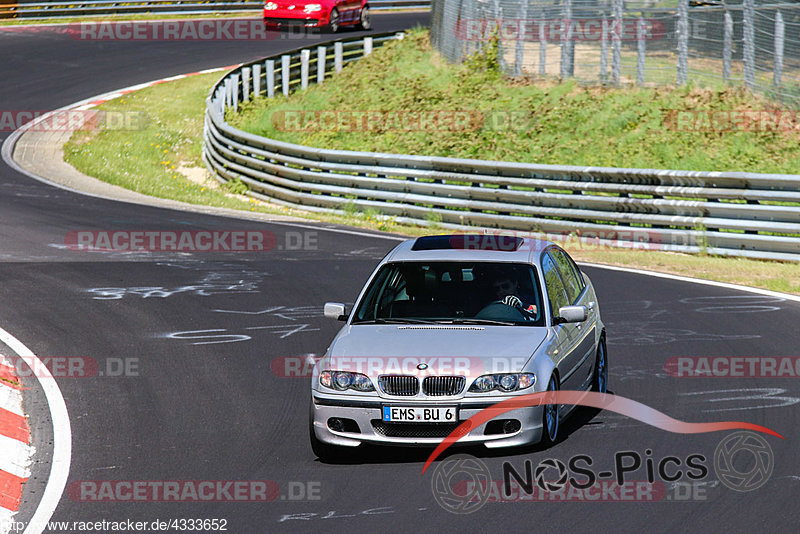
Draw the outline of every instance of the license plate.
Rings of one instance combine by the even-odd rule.
[[[439,423],[452,423],[457,421],[457,407],[413,407],[391,406],[383,406],[383,422],[416,422]]]

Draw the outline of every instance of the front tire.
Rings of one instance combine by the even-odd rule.
[[[340,18],[338,10],[335,8],[333,8],[330,14],[329,19],[328,29],[330,33],[337,33],[339,29],[340,25]]]
[[[554,444],[558,439],[560,408],[558,403],[544,405],[543,409],[542,424],[542,438],[541,443],[546,446]],[[552,374],[548,383],[547,391],[558,391],[559,387],[557,378],[555,374]]]
[[[602,393],[607,393],[608,371],[607,350],[605,344],[605,340],[602,338],[598,346],[596,360],[592,382],[592,391]]]
[[[371,25],[370,10],[369,5],[365,5],[362,10],[361,13],[359,25],[358,24],[359,29],[367,31],[371,30],[372,26]]]

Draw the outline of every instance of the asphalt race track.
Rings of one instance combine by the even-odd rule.
[[[374,265],[398,241],[330,225],[265,224],[114,202],[70,193],[0,167],[0,324],[40,356],[84,356],[98,361],[102,371],[115,362],[129,362],[128,374],[57,379],[68,409],[73,436],[70,482],[53,517],[54,521],[226,519],[229,532],[253,533],[283,531],[324,532],[650,531],[795,532],[799,521],[796,500],[800,487],[799,378],[677,378],[664,371],[666,360],[681,356],[799,357],[800,304],[778,298],[638,274],[586,267],[597,289],[608,332],[610,390],[688,422],[745,421],[770,427],[787,438],[765,437],[774,452],[774,470],[764,487],[744,493],[721,485],[713,467],[714,449],[732,431],[690,435],[670,433],[611,412],[581,409],[563,426],[563,441],[551,448],[495,452],[473,449],[499,481],[505,460],[522,473],[525,460],[558,459],[567,464],[574,455],[590,455],[598,471],[613,470],[616,452],[633,451],[644,458],[705,456],[708,475],[699,481],[664,482],[658,502],[620,502],[605,493],[599,501],[489,502],[473,514],[455,515],[438,506],[431,491],[432,471],[420,474],[428,452],[402,449],[366,449],[344,465],[317,462],[308,444],[308,378],[279,376],[277,358],[322,354],[340,325],[322,318],[324,301],[352,302]],[[0,33],[0,102],[5,110],[50,110],[104,92],[163,77],[246,61],[302,45],[304,41],[236,42],[115,42],[75,40],[63,33],[43,30]],[[91,253],[68,250],[63,243],[70,230],[262,230],[275,233],[277,247],[269,253]],[[275,481],[281,492],[272,502],[83,502],[70,489],[81,481],[176,481]],[[26,401],[38,456],[18,520],[31,517],[49,472],[50,416],[35,381],[27,379]],[[375,31],[405,28],[426,20],[427,14],[375,15]],[[625,480],[646,480],[644,466]],[[299,238],[309,245],[295,251]]]

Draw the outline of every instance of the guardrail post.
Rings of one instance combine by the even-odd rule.
[[[268,98],[274,98],[275,82],[275,61],[271,59],[266,61],[265,65],[266,69],[266,89]]]
[[[249,100],[250,73],[250,68],[244,67],[242,70],[242,102],[248,102]]]
[[[322,85],[324,80],[326,64],[326,53],[327,55],[326,47],[322,46],[317,48],[317,84]]]
[[[363,56],[367,56],[371,54],[373,50],[373,38],[371,37],[365,37],[364,40],[364,47]]]
[[[282,92],[285,96],[289,94],[290,71],[291,55],[281,55],[281,76]]]
[[[679,0],[678,9],[677,35],[678,41],[677,85],[682,85],[688,82],[688,42],[689,34],[688,11],[688,0]]]
[[[637,22],[637,82],[640,86],[644,84],[645,57],[646,53],[646,39],[645,41],[646,29],[644,17],[640,17]]]
[[[342,70],[343,66],[343,46],[342,42],[335,42],[334,45],[334,52],[335,72],[338,73]]]
[[[225,104],[225,96],[223,87],[218,87],[213,101],[219,108],[220,113],[224,116]]]
[[[744,43],[743,59],[744,63],[744,80],[745,84],[748,89],[753,89],[755,85],[755,69],[754,50],[755,46],[754,25],[754,0],[744,0],[743,5],[743,19],[744,33],[743,37]]]
[[[614,20],[612,38],[612,82],[619,85],[621,77],[621,39],[623,4],[623,0],[614,0]],[[689,0],[680,0],[684,2]]]
[[[254,100],[260,97],[260,88],[261,68],[261,64],[256,64],[252,66],[253,70],[253,96]]]
[[[724,26],[723,49],[723,78],[726,83],[730,80],[731,72],[732,49],[733,27],[733,20],[730,12],[726,9],[724,16]]]
[[[600,68],[600,78],[601,82],[606,82],[608,75],[608,33],[610,28],[608,19],[604,13],[602,20],[601,47]]]
[[[545,25],[544,20],[544,12],[541,12],[539,24],[539,75],[544,76],[546,75],[546,60],[547,42]]]
[[[227,107],[231,107],[232,104],[231,99],[231,81],[230,77],[226,77],[224,85],[224,92],[225,92],[224,96],[225,102]]]
[[[308,86],[310,53],[310,50],[306,49],[302,49],[300,54],[301,60],[301,89],[306,90]]]
[[[776,14],[775,25],[775,38],[774,42],[775,50],[773,80],[773,85],[776,89],[780,89],[782,78],[784,51],[785,26],[782,14],[779,10]]]
[[[239,92],[239,74],[237,73],[232,76],[231,90],[232,96],[232,102],[234,113],[238,112]]]

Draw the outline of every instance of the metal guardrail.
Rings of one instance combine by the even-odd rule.
[[[248,196],[307,210],[331,211],[372,209],[404,221],[461,229],[474,226],[540,233],[553,238],[575,235],[586,241],[685,252],[700,252],[768,259],[800,261],[800,175],[794,175],[563,166],[322,149],[292,144],[258,136],[233,128],[225,122],[226,110],[236,112],[240,102],[307,87],[309,83],[324,82],[332,65],[335,70],[370,53],[373,47],[400,38],[403,34],[379,34],[370,38],[322,43],[314,50],[299,50],[245,64],[226,74],[212,89],[206,103],[203,157],[210,172],[220,181],[239,180],[249,187]]]
[[[171,14],[193,14],[226,13],[242,11],[257,11],[263,9],[264,2],[241,0],[133,0],[126,1],[116,0],[90,0],[88,1],[66,2],[51,1],[47,2],[0,4],[0,19],[12,19],[16,18],[30,20],[70,17],[93,17],[117,14],[139,14],[148,13]],[[430,9],[430,0],[374,0],[369,3],[373,11],[413,8]]]

